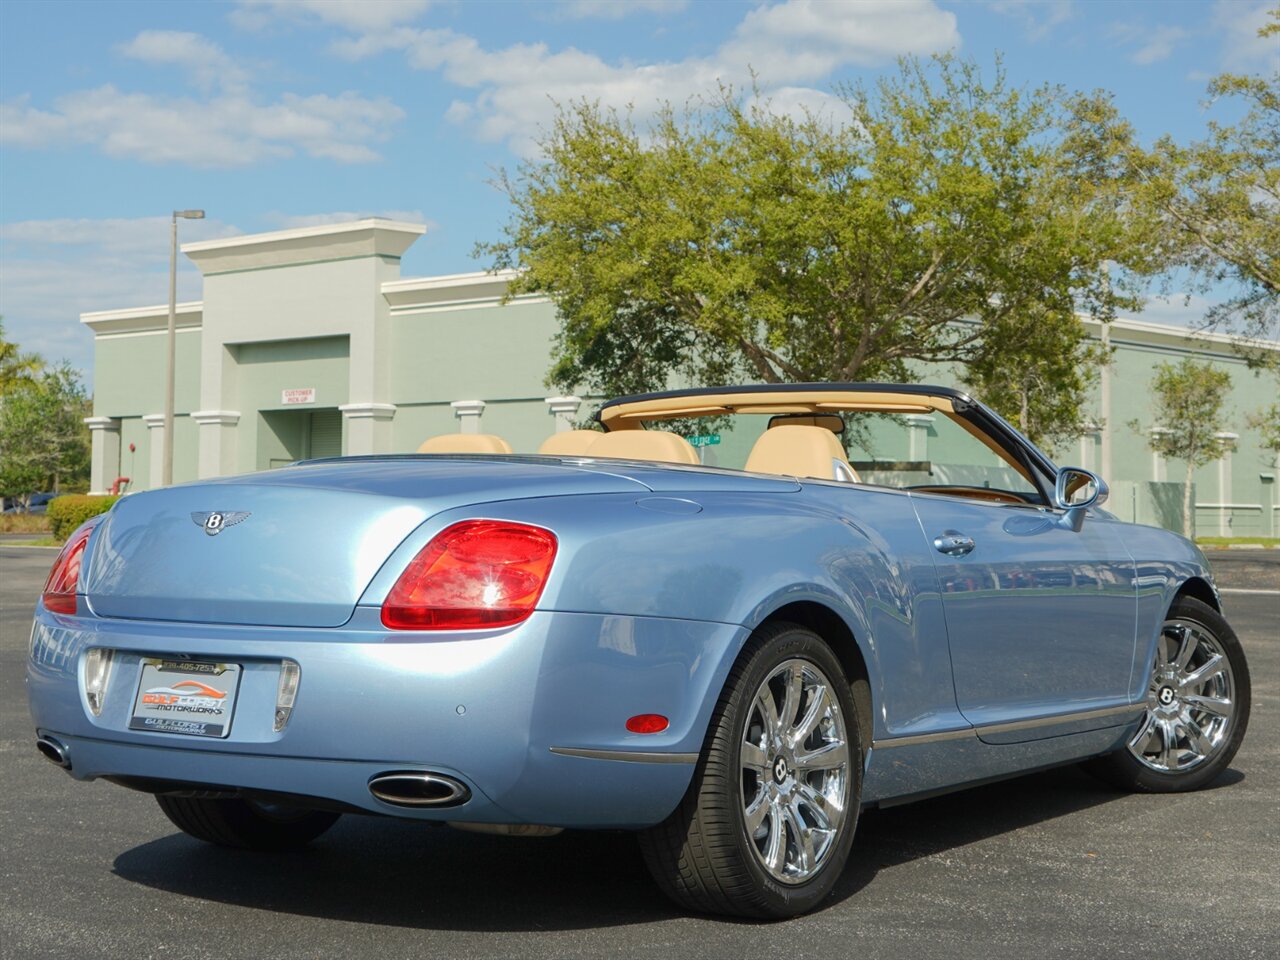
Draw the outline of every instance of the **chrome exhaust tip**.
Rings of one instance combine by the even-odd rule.
[[[368,784],[370,792],[375,798],[392,805],[408,807],[440,807],[461,804],[470,798],[469,788],[458,780],[442,774],[417,771],[400,771],[380,774],[372,778]]]
[[[67,748],[61,743],[52,737],[39,737],[36,742],[37,749],[47,760],[64,769],[71,770],[71,762]]]

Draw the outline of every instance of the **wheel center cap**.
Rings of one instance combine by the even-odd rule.
[[[781,784],[786,778],[788,774],[788,768],[785,759],[780,756],[775,761],[773,767],[773,775],[776,783]]]
[[[1158,692],[1157,697],[1161,705],[1168,706],[1175,700],[1176,695],[1174,689],[1170,686],[1162,686]]]

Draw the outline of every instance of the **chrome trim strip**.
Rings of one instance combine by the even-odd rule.
[[[565,756],[594,759],[631,762],[692,764],[698,761],[698,753],[670,753],[610,750],[553,746],[549,748],[552,753]]]
[[[871,748],[878,749],[912,746],[1006,732],[1010,732],[1101,718],[1133,712],[1136,717],[1145,708],[1143,704],[1129,704],[1120,706],[1066,714],[1061,714],[1016,721],[892,738],[874,741]]]
[[[997,724],[991,724],[976,728],[975,732],[980,736],[985,733],[1002,733],[1072,722],[1103,718],[1126,713],[1134,713],[1134,720],[1145,708],[1145,704],[1130,704],[1117,707],[1105,708],[1068,714],[1063,714]]]
[[[971,726],[965,728],[892,738],[885,740],[875,740],[872,744],[873,750],[920,745],[959,739],[968,739],[976,737],[976,732]]]

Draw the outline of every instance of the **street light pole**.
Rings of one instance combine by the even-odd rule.
[[[176,274],[177,252],[177,219],[202,219],[206,216],[204,210],[182,210],[173,212],[171,220],[171,238],[167,338],[167,365],[164,414],[162,471],[161,485],[168,486],[173,483],[173,471],[176,341]]]

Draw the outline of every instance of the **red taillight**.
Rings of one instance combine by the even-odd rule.
[[[76,590],[86,545],[95,525],[87,524],[74,532],[62,549],[55,562],[43,589],[42,600],[46,610],[54,613],[76,614]]]
[[[437,534],[407,567],[386,598],[382,608],[382,622],[389,628],[421,630],[465,629],[501,627],[519,623],[531,614],[543,590],[556,554],[557,542],[552,532],[536,526],[504,521],[476,520],[456,523]]]

